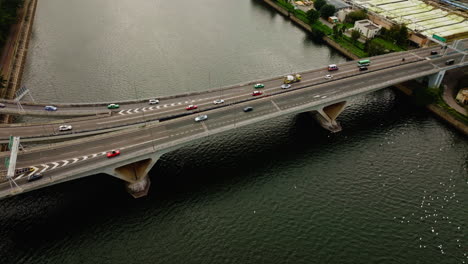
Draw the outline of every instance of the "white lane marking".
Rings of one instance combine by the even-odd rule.
[[[88,157],[89,156],[82,156],[82,161],[86,160]]]
[[[205,123],[203,122],[201,122],[202,125],[206,132],[207,130],[208,132],[208,129]]]
[[[314,98],[316,98],[320,97],[320,95],[315,95]]]
[[[321,99],[323,99],[327,98],[327,96],[322,96]]]
[[[187,104],[190,102],[188,101],[183,102],[186,104]]]
[[[41,164],[41,166],[45,167],[38,173],[41,173],[48,169],[49,167],[49,166],[45,164]]]
[[[72,164],[76,163],[79,159],[80,158],[73,158],[73,160]]]
[[[55,165],[49,170],[52,170],[59,166],[61,164],[57,162],[53,162],[51,163]]]
[[[121,147],[120,150],[122,150],[130,148],[141,145],[143,145],[154,142],[160,140],[165,139],[170,137],[168,136],[163,136],[165,137],[158,138],[144,142],[128,146],[124,147]]]
[[[181,105],[182,103],[183,102],[178,102],[177,105]]]
[[[160,109],[160,106],[156,106],[157,109]]]
[[[145,108],[142,108],[143,113],[144,112],[148,111],[147,108],[148,107],[143,107]]]
[[[68,160],[62,160],[63,163],[61,167],[67,166],[66,165],[70,162]]]
[[[141,108],[137,108],[133,110],[135,113],[138,113],[138,110]]]
[[[98,154],[99,153],[94,153],[96,154],[93,154],[91,158],[95,158]]]
[[[272,104],[279,110],[277,111],[281,111],[281,110],[276,103],[272,100],[271,99]]]
[[[100,155],[105,155],[107,153],[105,152],[101,152]]]
[[[126,110],[123,110],[119,111],[120,116],[121,115],[125,115],[124,114],[123,112]]]
[[[171,103],[170,106],[175,106],[175,103]]]
[[[126,114],[131,114],[132,109],[130,109],[126,111]]]
[[[164,104],[163,107],[168,107],[168,105],[166,104]]]

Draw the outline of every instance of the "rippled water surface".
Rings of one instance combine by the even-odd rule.
[[[388,89],[354,99],[339,118],[344,130],[337,134],[330,134],[319,127],[308,114],[286,116],[214,136],[163,156],[151,172],[152,185],[149,196],[135,200],[126,193],[121,181],[106,175],[99,175],[46,188],[0,202],[0,258],[2,263],[356,263],[467,263],[468,195],[468,144],[465,138],[394,91]],[[24,80],[37,100],[70,101],[94,101],[163,95],[199,90],[314,68],[345,60],[327,47],[314,44],[304,32],[257,1],[180,1],[40,0]]]

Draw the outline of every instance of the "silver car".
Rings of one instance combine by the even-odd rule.
[[[291,87],[291,85],[289,84],[282,84],[281,87],[282,89],[286,89]]]
[[[213,104],[219,104],[224,103],[224,100],[222,99],[218,99],[214,101],[213,100]]]
[[[202,121],[207,120],[208,116],[206,115],[200,115],[202,116],[198,116],[194,119],[197,123],[198,122]]]
[[[72,126],[70,125],[62,125],[60,126],[59,127],[59,131],[67,131],[72,130]]]
[[[159,102],[159,100],[155,99],[150,99],[149,102],[150,105],[158,104]]]

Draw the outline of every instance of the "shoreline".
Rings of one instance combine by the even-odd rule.
[[[6,81],[6,87],[0,94],[3,99],[14,99],[15,93],[19,88],[22,81],[22,77],[27,56],[28,47],[32,32],[32,27],[34,22],[36,9],[38,0],[25,0],[24,5],[18,12],[19,16],[17,24],[12,25],[11,30],[2,52],[2,58],[1,73],[4,77]],[[11,115],[0,115],[0,123],[11,123],[13,119]]]
[[[468,125],[458,120],[449,113],[435,104],[430,104],[425,106],[428,110],[460,132],[467,136],[468,136]],[[309,32],[311,32],[311,27],[290,13],[281,6],[277,4],[271,0],[262,0],[262,1],[276,10],[281,14],[287,17],[297,25]],[[328,45],[338,51],[343,55],[348,58],[354,60],[360,58],[354,54],[343,47],[333,40],[324,35],[323,39]],[[392,86],[394,87],[408,96],[412,97],[412,89],[404,84],[400,84]]]

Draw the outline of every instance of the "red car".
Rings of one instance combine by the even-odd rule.
[[[120,155],[120,150],[113,150],[106,153],[106,154],[108,158],[110,158]]]
[[[262,95],[264,93],[260,91],[254,91],[252,94],[252,96]]]
[[[198,108],[198,106],[196,105],[190,105],[185,108],[187,110],[193,110]]]

